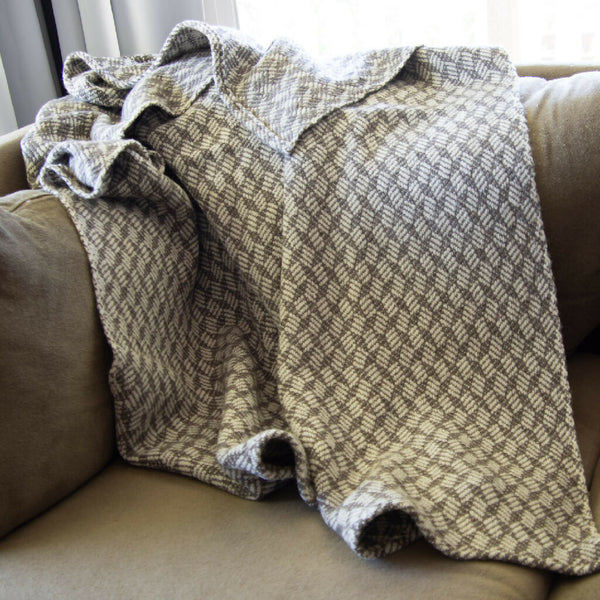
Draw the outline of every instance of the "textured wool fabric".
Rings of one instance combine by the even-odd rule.
[[[265,51],[236,32],[187,21],[176,28],[157,56],[99,60],[78,52],[65,62],[65,84],[71,96],[46,104],[23,145],[30,182],[61,194],[88,251],[103,325],[115,356],[111,372],[120,453],[131,462],[185,473],[247,498],[259,498],[294,477],[304,501],[317,506],[326,522],[358,553],[368,558],[387,554],[422,536],[453,557],[501,559],[578,575],[599,569],[600,539],[592,518],[575,436],[556,301],[516,73],[502,50],[405,48],[374,51],[318,65],[288,42],[276,42]]]
[[[596,574],[582,578],[569,577],[565,576],[557,578],[548,597],[548,600],[594,600],[600,597],[600,576],[597,572]],[[600,522],[600,462],[597,462],[590,490],[590,501],[596,522]],[[595,376],[592,376],[588,379],[591,381]]]

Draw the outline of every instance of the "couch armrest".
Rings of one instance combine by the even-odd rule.
[[[112,401],[107,378],[110,356],[97,313],[87,259],[75,229],[61,203],[54,197],[40,191],[28,190],[0,199],[0,536],[41,512],[71,492],[103,468],[115,453]]]
[[[27,126],[10,133],[0,136],[0,196],[8,194],[19,190],[28,188],[25,170],[20,146],[20,142],[30,126]]]
[[[537,77],[549,80],[568,77],[580,73],[600,70],[600,65],[564,64],[539,64],[537,65],[517,65],[517,71],[520,77]]]

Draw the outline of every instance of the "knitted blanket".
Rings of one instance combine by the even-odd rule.
[[[379,50],[317,64],[289,42],[277,41],[266,50],[234,31],[186,21],[174,30],[158,55],[111,59],[75,53],[65,61],[64,80],[70,95],[44,105],[23,144],[30,183],[56,193],[69,211],[88,254],[101,318],[114,358],[110,373],[120,454],[131,463],[184,473],[248,499],[258,499],[294,477],[300,494],[359,555],[379,558],[422,536],[452,557],[498,559],[578,575],[600,568],[600,539],[591,515],[575,434],[554,288],[515,70],[502,50],[420,47]]]

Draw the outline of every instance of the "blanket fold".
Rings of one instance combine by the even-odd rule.
[[[525,120],[516,89],[516,73],[504,52],[493,48],[399,48],[374,51],[319,64],[288,42],[277,42],[265,49],[235,31],[187,21],[175,28],[158,55],[100,60],[77,52],[65,62],[65,82],[71,95],[45,105],[22,144],[30,183],[58,194],[73,219],[89,256],[100,314],[114,357],[110,375],[120,453],[132,463],[184,473],[246,498],[258,499],[294,477],[301,495],[363,557],[378,557],[398,549],[422,535],[450,557],[504,560],[576,575],[600,569],[600,538],[592,518],[574,429],[553,279],[544,235]]]

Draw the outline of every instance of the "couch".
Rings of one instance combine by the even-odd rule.
[[[444,556],[422,540],[386,558],[371,561],[357,558],[337,535],[326,527],[317,512],[303,504],[293,484],[258,502],[245,501],[181,475],[130,466],[116,455],[111,397],[107,375],[112,357],[98,317],[86,255],[66,212],[55,197],[27,187],[19,145],[24,129],[0,138],[0,484],[0,598],[282,598],[528,599],[570,600],[600,598],[600,574],[574,578],[493,561],[457,561]],[[576,73],[572,67],[522,67],[519,87],[527,116],[543,215],[556,284],[578,437],[595,519],[600,523],[600,182],[600,72]]]

